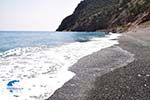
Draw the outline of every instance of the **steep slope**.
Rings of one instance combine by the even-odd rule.
[[[58,31],[95,31],[99,30],[116,31],[123,30],[129,27],[130,26],[139,24],[144,22],[150,20],[150,0],[82,0],[75,10],[72,15],[69,16],[64,19],[61,24],[57,30]]]

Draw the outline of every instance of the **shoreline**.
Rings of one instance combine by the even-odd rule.
[[[105,48],[110,47],[116,44],[118,44],[117,38],[121,35],[119,34],[111,34],[104,37],[103,33],[101,38],[96,37],[102,34],[100,33],[96,33],[91,40],[92,41],[81,43],[83,42],[76,42],[65,44],[67,45],[58,46],[51,48],[43,47],[45,48],[32,47],[18,48],[12,49],[7,51],[2,54],[2,57],[0,57],[0,65],[2,70],[1,73],[2,82],[1,80],[1,86],[6,88],[1,88],[2,93],[1,91],[2,98],[7,99],[16,99],[16,95],[17,95],[17,99],[19,100],[23,98],[28,99],[35,99],[42,100],[46,99],[50,96],[59,88],[60,88],[67,82],[75,75],[74,72],[68,70],[71,66],[75,64],[78,60],[86,56]],[[15,80],[19,80],[20,81],[10,87],[24,88],[19,93],[13,89],[10,91],[7,89],[10,86],[6,86],[7,83]],[[10,67],[10,69],[6,69],[6,67]],[[37,92],[33,92],[36,91],[37,89]],[[7,74],[5,73],[8,72]],[[24,73],[19,73],[22,72]]]
[[[76,64],[71,67],[70,66],[70,71],[76,73],[76,77],[75,75],[71,80],[64,84],[64,86],[57,90],[55,92],[49,99],[46,100],[76,100],[81,99],[81,100],[85,98],[87,94],[87,90],[88,91],[95,87],[93,85],[96,78],[112,71],[116,69],[124,66],[125,65],[126,65],[134,60],[133,55],[117,46],[113,46],[99,51],[94,53],[91,55],[85,57],[79,60]],[[99,61],[101,58],[102,57],[103,57],[103,61],[102,59],[100,63]],[[101,68],[99,68],[99,65],[101,65]],[[112,52],[113,50],[113,54]],[[82,69],[81,67],[82,65]]]
[[[134,62],[137,62],[140,57],[137,57],[140,55],[143,56],[143,54],[139,51],[142,51],[134,44],[142,43],[138,45],[140,46],[138,47],[142,47],[143,45],[147,47],[146,43],[141,42],[139,38],[140,34],[137,35],[138,32],[127,32],[129,33],[124,33],[122,34],[124,35],[119,38],[119,43],[121,44],[108,48],[104,49],[85,57],[81,59],[74,65],[69,69],[77,74],[76,75],[76,76],[68,82],[64,84],[64,86],[57,90],[55,92],[48,100],[113,100],[111,99],[120,100],[132,100],[132,99],[128,97],[133,97],[131,98],[138,97],[131,94],[133,93],[128,94],[130,91],[124,91],[126,90],[132,86],[129,85],[134,83],[133,82],[125,79],[123,78],[129,77],[133,77],[128,75],[128,74],[123,77],[120,75],[124,74],[124,71],[126,67],[128,69],[127,73],[130,72],[130,68],[132,69],[131,65],[134,63],[134,66],[139,66]],[[124,92],[129,95],[123,98],[123,93],[121,92]],[[142,30],[144,29],[140,29],[139,34],[140,32],[144,32],[148,29]],[[144,41],[148,42],[144,39],[147,37],[144,33],[143,40]],[[127,84],[123,85],[123,83],[118,83],[120,82],[127,82]],[[124,88],[123,89],[122,91],[119,91],[120,87]],[[142,54],[137,55],[136,51],[141,53]],[[133,62],[133,55],[134,54],[135,59]],[[148,48],[147,53],[150,49]],[[134,81],[136,81],[136,79],[133,80]],[[149,99],[145,99],[143,100],[147,100]],[[146,34],[149,36],[150,36],[150,35]],[[148,64],[148,63],[149,62],[145,63]],[[136,36],[138,37],[133,37]],[[116,83],[117,83],[119,84],[115,84]],[[126,98],[127,98],[129,99],[125,99]],[[142,100],[144,99],[139,99]]]

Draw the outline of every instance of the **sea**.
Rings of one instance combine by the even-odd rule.
[[[32,32],[26,31],[0,31],[0,99],[3,100],[43,100],[49,98],[57,89],[62,87],[66,82],[73,78],[77,74],[68,70],[71,66],[75,64],[78,60],[84,57],[105,48],[107,48],[119,43],[118,42],[118,38],[120,34],[109,33],[103,32],[48,32],[30,31]]]

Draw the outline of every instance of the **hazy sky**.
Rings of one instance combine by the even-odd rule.
[[[0,30],[34,30],[49,31],[53,31],[58,27],[61,22],[63,18],[71,14],[73,14],[72,13],[77,5],[81,0],[0,0]]]

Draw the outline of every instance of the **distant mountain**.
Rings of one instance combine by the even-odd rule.
[[[58,31],[95,31],[99,30],[114,31],[122,31],[129,27],[133,25],[136,25],[144,22],[150,20],[150,0],[82,0],[75,10],[72,15],[69,16],[64,19],[61,24],[57,30]]]

